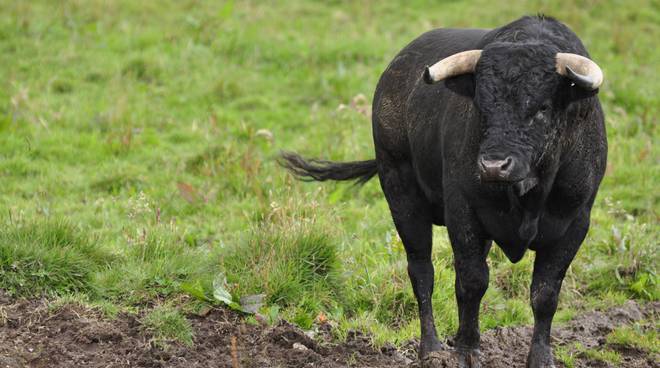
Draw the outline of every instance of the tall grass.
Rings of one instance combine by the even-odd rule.
[[[88,293],[96,296],[99,288],[93,281],[94,272],[110,264],[113,259],[112,255],[93,241],[80,234],[76,228],[64,221],[51,220],[6,226],[0,234],[0,287],[11,294],[36,296],[44,294],[54,296],[61,293]]]
[[[337,304],[345,287],[340,274],[339,260],[336,246],[330,238],[317,227],[304,225],[287,229],[275,229],[267,227],[259,227],[249,236],[235,246],[230,246],[220,256],[220,270],[226,273],[229,283],[234,285],[233,292],[239,295],[266,294],[268,303],[285,307],[297,308],[292,318],[308,327],[319,312]]]

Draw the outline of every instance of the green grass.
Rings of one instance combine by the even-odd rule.
[[[638,349],[644,351],[652,356],[657,355],[660,350],[660,340],[657,333],[658,321],[642,320],[630,325],[619,326],[607,335],[605,344],[596,348],[587,348],[579,343],[573,343],[569,345],[562,345],[558,346],[554,349],[554,353],[558,361],[562,362],[566,368],[574,368],[579,357],[591,360],[596,360],[609,363],[615,366],[620,366],[622,360],[621,355],[617,350],[626,349]]]
[[[434,27],[496,27],[525,14],[543,12],[557,17],[576,30],[607,77],[599,96],[606,111],[609,142],[608,170],[593,211],[591,232],[567,275],[557,317],[565,321],[581,309],[617,305],[628,299],[658,300],[658,212],[660,172],[657,131],[660,89],[656,65],[660,57],[660,8],[656,1],[557,2],[526,0],[500,6],[491,1],[413,2],[290,1],[273,3],[193,1],[69,1],[0,2],[0,286],[17,295],[73,298],[111,310],[149,311],[155,300],[171,303],[168,308],[185,310],[196,301],[182,303],[183,285],[199,285],[207,292],[218,274],[225,274],[233,297],[265,293],[267,302],[262,311],[272,320],[280,316],[309,327],[320,312],[338,324],[338,338],[355,326],[374,333],[376,342],[400,342],[418,334],[416,307],[406,272],[405,254],[376,179],[358,190],[342,183],[308,184],[296,182],[275,163],[281,148],[333,160],[367,159],[374,157],[369,120],[365,111],[379,76],[397,51],[419,34]],[[519,264],[511,265],[497,248],[490,254],[491,282],[482,307],[482,328],[532,323],[528,289],[534,254],[528,254]],[[434,232],[435,293],[433,301],[439,333],[452,334],[457,326],[451,249],[443,227]]]
[[[177,309],[167,306],[160,306],[155,308],[151,311],[143,318],[142,322],[144,326],[153,336],[154,343],[166,346],[169,341],[178,341],[188,346],[192,346],[193,342],[193,335],[191,326],[187,319]]]
[[[630,326],[622,326],[617,328],[607,336],[607,343],[611,345],[619,345],[641,349],[653,354],[657,354],[660,353],[660,338],[658,337],[657,322],[653,323],[645,323],[642,321]]]
[[[601,361],[610,363],[618,366],[621,362],[621,357],[619,353],[615,351],[607,350],[600,350],[590,349],[583,352],[588,358]]]
[[[557,360],[563,364],[567,368],[574,368],[576,361],[576,353],[566,346],[559,346],[553,349],[553,353]]]
[[[99,247],[91,240],[78,235],[76,229],[65,222],[52,220],[29,223],[16,226],[9,226],[0,233],[0,286],[11,294],[34,296],[45,294],[53,296],[57,294],[83,292],[96,295],[98,291],[97,286],[94,282],[94,273],[112,262],[112,256]]]
[[[594,360],[614,364],[615,366],[619,366],[621,362],[621,356],[618,352],[604,348],[587,348],[580,343],[575,343],[568,346],[560,346],[554,349],[554,353],[558,360],[567,368],[571,368],[575,367],[577,359],[580,357],[590,360]]]
[[[293,226],[287,233],[275,230],[270,226],[257,229],[236,246],[230,247],[221,255],[220,268],[228,277],[228,282],[234,285],[233,292],[240,295],[266,294],[268,304],[276,304],[283,307],[294,307],[300,312],[293,318],[302,325],[309,328],[319,311],[332,307],[345,288],[344,281],[339,274],[340,266],[336,246],[330,238],[318,227],[305,228]]]

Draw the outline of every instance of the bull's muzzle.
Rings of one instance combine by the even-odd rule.
[[[488,158],[483,155],[478,158],[481,181],[509,181],[516,165],[516,161],[511,155],[503,159],[496,159]]]

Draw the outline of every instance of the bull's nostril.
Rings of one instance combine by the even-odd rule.
[[[501,167],[500,167],[502,171],[508,171],[513,165],[513,160],[511,156],[510,156],[503,160]]]
[[[486,160],[485,161],[483,157],[480,157],[479,162],[479,166],[482,171],[485,171],[487,167]]]

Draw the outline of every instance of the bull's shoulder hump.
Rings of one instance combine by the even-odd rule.
[[[490,30],[484,29],[469,29],[447,28],[438,28],[427,32],[421,35],[407,45],[402,51],[402,53],[417,53],[421,55],[446,56],[458,52],[476,48],[484,36],[490,32]]]
[[[441,58],[463,51],[476,48],[484,36],[490,32],[488,29],[468,29],[446,28],[438,28],[427,32],[421,35],[412,41],[407,45],[395,56],[386,69],[386,73],[391,72],[397,69],[403,69],[416,68],[420,66],[424,66]]]

